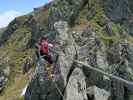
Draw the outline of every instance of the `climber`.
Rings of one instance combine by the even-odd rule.
[[[53,65],[53,61],[51,55],[49,53],[49,49],[52,48],[53,48],[53,44],[49,43],[48,41],[48,37],[46,36],[45,36],[41,37],[41,38],[36,46],[37,46],[39,53],[37,51],[37,55],[38,57],[41,56],[44,58],[45,62],[46,69],[48,72],[49,76],[51,76],[52,75],[53,77],[52,71],[53,67],[52,69]],[[47,64],[46,65],[46,63],[47,63]]]
[[[48,42],[48,39],[47,36],[43,36],[43,37],[41,37],[41,39],[39,40],[38,44],[36,44],[37,49],[38,48],[39,51],[39,54],[37,54],[37,56],[42,56],[45,60],[48,61],[49,64],[52,64],[54,62],[52,61],[51,55],[49,55],[49,50],[50,48],[53,48],[53,44],[52,44]],[[40,55],[39,55],[40,54]]]

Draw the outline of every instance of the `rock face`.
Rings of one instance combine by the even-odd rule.
[[[63,89],[65,89],[68,82],[67,82],[69,77],[68,75],[72,66],[73,62],[72,60],[73,58],[74,60],[75,53],[75,49],[71,43],[73,42],[69,41],[69,44],[67,44],[68,42],[68,37],[72,38],[66,33],[68,30],[67,23],[65,22],[60,21],[60,22],[55,23],[56,28],[59,34],[56,38],[57,38],[57,42],[56,46],[58,46],[58,48],[57,47],[54,49],[58,49],[58,52],[62,55],[65,55],[63,56],[59,56],[57,63],[57,65],[56,65],[58,69],[56,69],[57,72],[55,73],[57,77],[56,79],[57,80],[53,82],[52,80],[47,80],[47,75],[43,75],[47,73],[48,72],[44,72],[44,65],[42,64],[43,65],[38,65],[36,71],[35,79],[32,80],[30,84],[25,97],[25,100],[33,100],[31,99],[32,97],[36,99],[32,99],[35,100],[39,100],[40,97],[41,99],[41,97],[35,96],[36,93],[33,95],[28,94],[30,93],[35,90],[32,90],[32,88],[32,87],[36,87],[34,88],[33,89],[38,88],[38,84],[37,86],[33,86],[31,85],[38,83],[43,85],[39,86],[43,89],[37,94],[41,95],[41,93],[42,93],[42,100],[55,100],[55,99],[59,100],[64,97],[61,96],[63,95],[64,96],[63,90],[64,92],[65,90]],[[55,87],[55,83],[56,83],[59,89],[60,90],[58,91],[58,90],[56,86]],[[64,35],[62,39],[61,36],[63,35]],[[45,87],[50,87],[49,89]],[[60,91],[61,91],[62,95],[60,93],[59,91]],[[48,93],[49,95],[51,97],[48,97]],[[71,58],[71,59],[68,59],[68,57]],[[59,67],[59,66],[63,66],[64,67]],[[38,81],[41,80],[42,82]],[[42,88],[43,86],[45,88]],[[45,92],[41,92],[43,91],[45,91]],[[62,26],[61,28],[59,27]],[[67,27],[62,27],[65,26]],[[61,33],[62,32],[64,33]],[[64,51],[66,52],[63,52]],[[67,57],[64,57],[65,56]],[[47,89],[49,90],[46,90]],[[36,97],[33,97],[34,96]]]
[[[132,80],[133,71],[132,66],[132,55],[133,51],[132,44],[128,42],[124,41],[120,42],[114,41],[113,36],[118,33],[119,34],[117,30],[114,31],[114,22],[122,23],[124,26],[125,21],[129,21],[129,17],[132,13],[132,8],[130,4],[131,0],[108,0],[104,1],[104,8],[106,15],[103,15],[113,21],[106,22],[106,28],[103,27],[104,33],[106,30],[105,37],[100,35],[93,28],[88,25],[78,32],[71,30],[72,23],[76,21],[77,17],[80,13],[80,12],[87,4],[93,2],[90,0],[64,0],[62,1],[58,0],[53,2],[48,20],[49,32],[54,32],[54,37],[55,45],[54,49],[59,55],[57,62],[55,65],[56,72],[55,73],[55,81],[47,80],[47,75],[45,75],[45,68],[42,62],[38,62],[38,63],[34,77],[30,83],[26,92],[25,100],[131,100],[133,91],[129,85],[121,82],[117,80],[112,79],[97,72],[93,71],[86,67],[78,64],[73,61],[76,60],[82,61],[87,64],[91,66],[120,77],[127,80]],[[100,28],[102,25],[97,22],[98,19],[95,19]],[[98,16],[96,11],[96,16],[100,17]],[[57,83],[54,86],[54,82]]]
[[[38,64],[36,68],[36,71],[33,78],[29,84],[29,85],[26,92],[25,96],[25,100],[56,100],[54,99],[59,100],[61,98],[59,93],[56,87],[55,88],[55,83],[59,86],[60,86],[59,88],[63,91],[64,84],[60,74],[58,74],[58,77],[53,83],[52,80],[49,80],[47,74],[46,69],[44,69],[45,67],[44,68],[44,64],[43,62],[45,61],[41,61],[39,62],[38,63]]]
[[[110,19],[116,22],[123,24],[125,27],[126,25],[126,30],[127,30],[129,34],[133,35],[133,25],[132,27],[133,19],[133,14],[132,16],[133,12],[133,6],[132,8],[133,3],[132,0],[105,0],[104,3],[105,8],[105,12]]]
[[[112,0],[106,0],[105,3],[105,10],[107,14],[110,18],[111,19],[114,21],[122,21],[124,18],[126,20],[128,17],[130,13],[129,11],[130,9],[129,1],[131,0],[114,0],[116,1]]]
[[[87,89],[88,97],[89,98],[93,98],[95,100],[108,100],[108,99],[110,95],[110,93],[102,89],[96,88],[98,87],[92,86],[94,87],[90,87]]]
[[[101,74],[75,62],[77,60],[89,65],[90,66],[101,70],[105,72],[122,78],[128,80],[133,81],[133,37],[131,36],[133,33],[133,0],[55,0],[47,5],[39,8],[35,8],[31,14],[17,18],[9,24],[8,28],[5,30],[0,39],[0,44],[2,44],[0,51],[5,51],[6,49],[10,49],[4,53],[0,60],[2,63],[5,56],[11,60],[14,58],[18,63],[14,64],[15,60],[6,65],[12,66],[16,65],[15,68],[19,69],[18,64],[23,60],[20,58],[25,58],[28,53],[29,48],[33,50],[32,46],[34,46],[35,42],[43,35],[48,35],[50,42],[54,43],[54,48],[49,52],[52,56],[54,62],[54,69],[53,74],[55,75],[53,79],[49,78],[49,77],[45,62],[42,58],[37,58],[35,72],[31,80],[28,84],[24,99],[27,100],[133,100],[133,89],[131,85],[125,83],[111,78]],[[6,76],[10,75],[9,70],[4,70],[4,68],[0,66],[1,71],[0,72],[0,89],[4,87],[7,79]],[[24,63],[23,69],[26,73],[34,61],[28,58]],[[17,55],[24,55],[18,59]],[[10,57],[5,53],[9,54],[10,52]]]
[[[1,93],[4,88],[7,80],[6,74],[5,76],[4,72],[0,71],[0,91]]]
[[[98,86],[97,83],[101,76],[99,77],[96,76],[99,74],[93,72],[93,76],[87,76],[87,75],[89,71],[85,72],[84,69],[80,68],[75,68],[81,66],[76,64],[75,64],[73,60],[76,59],[81,59],[81,58],[85,60],[87,57],[89,60],[88,56],[80,54],[82,53],[81,48],[84,52],[85,49],[90,48],[92,48],[88,46],[93,45],[95,48],[96,44],[96,37],[95,33],[90,30],[92,29],[87,28],[86,30],[81,33],[81,37],[84,41],[81,42],[85,42],[84,36],[90,36],[90,38],[86,38],[91,41],[93,41],[80,47],[79,46],[75,41],[75,39],[72,35],[72,33],[69,33],[68,30],[69,30],[67,22],[63,21],[59,21],[54,24],[55,28],[55,29],[58,33],[58,35],[56,35],[56,44],[57,42],[55,49],[59,54],[59,57],[57,63],[57,68],[59,68],[58,74],[55,75],[59,77],[56,79],[58,87],[61,92],[61,95],[55,85],[50,85],[54,83],[50,80],[46,80],[47,78],[48,77],[43,74],[45,74],[43,64],[42,65],[40,61],[38,64],[39,64],[36,69],[36,73],[35,73],[34,77],[30,83],[25,96],[25,100],[41,100],[39,99],[46,100],[60,100],[59,98],[63,98],[61,100],[89,100],[87,89],[91,83],[88,83],[88,80],[92,80],[90,82],[94,83],[92,84]],[[96,59],[95,56],[90,56],[90,64],[92,64],[92,66],[97,63],[94,59]],[[97,91],[96,89],[96,93],[97,93],[94,100],[98,100],[98,95],[105,93],[106,95],[106,91]],[[107,91],[107,96],[103,97],[101,95],[101,100],[103,99],[108,100],[110,91],[109,94]],[[93,79],[91,78],[94,78],[94,74],[97,78]],[[88,62],[87,59],[86,62]],[[53,92],[54,90],[54,94]],[[49,96],[50,94],[50,98]]]
[[[64,0],[60,2],[60,0],[56,1],[58,2],[54,2],[52,10],[51,8],[51,10],[50,15],[48,21],[49,19],[49,28],[50,30],[54,30],[54,26],[53,26],[55,22],[60,21],[58,20],[63,20],[69,22],[67,23],[73,24],[80,11],[80,8],[81,10],[84,6],[85,5],[87,4],[88,0],[75,0],[77,1],[73,0]],[[56,6],[57,5],[58,3],[58,7],[53,7]]]
[[[63,100],[88,100],[86,92],[86,87],[85,76],[81,69],[77,68],[75,69],[74,70],[71,75],[68,82],[66,90],[66,96],[67,98]]]
[[[8,64],[6,63],[8,63],[8,59],[5,59],[5,61],[3,60],[2,62],[3,56],[4,55],[1,55],[0,60],[0,93],[3,91],[6,85],[7,80],[8,82],[8,77],[10,74],[10,69]]]

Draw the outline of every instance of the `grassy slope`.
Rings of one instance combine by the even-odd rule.
[[[20,88],[24,87],[25,84],[27,80],[28,74],[23,76],[21,73],[22,73],[22,67],[24,59],[28,57],[33,55],[33,51],[35,50],[29,49],[27,51],[26,46],[27,44],[30,39],[32,34],[29,28],[22,24],[24,21],[25,19],[26,21],[25,17],[20,17],[16,20],[19,20],[17,21],[22,23],[18,23],[22,25],[17,25],[17,23],[16,23],[13,25],[9,27],[16,27],[16,29],[12,34],[8,41],[1,47],[0,48],[0,53],[1,57],[4,57],[1,60],[1,62],[6,63],[6,62],[8,58],[8,65],[10,68],[10,73],[9,80],[5,89],[4,92],[0,98],[4,98],[5,99],[0,99],[1,100],[12,100],[8,97],[12,96],[10,97],[14,96],[15,97],[17,96],[19,92],[16,91],[20,91]],[[20,80],[16,79],[16,77],[20,78]],[[6,67],[8,66],[3,66]],[[13,100],[15,100],[14,98]]]
[[[10,87],[6,88],[5,92],[2,94],[5,94],[0,97],[0,100],[19,100],[19,97],[22,92],[23,89],[26,85],[30,78],[28,77],[31,76],[34,71],[33,67],[29,72],[24,75],[20,74],[18,74],[18,75],[14,80],[13,86],[12,84]]]
[[[29,41],[32,37],[33,34],[32,31],[31,27],[26,24],[28,22],[30,13],[29,15],[26,15],[16,18],[16,20],[11,22],[8,27],[7,29],[12,31],[12,33],[12,34],[6,43],[1,47],[0,48],[0,54],[2,59],[0,59],[0,63],[1,62],[7,63],[6,62],[8,59],[8,64],[5,64],[5,65],[10,67],[10,72],[9,81],[8,81],[6,86],[3,92],[0,96],[0,100],[18,100],[21,98],[18,98],[22,90],[25,86],[29,80],[29,77],[31,77],[31,75],[34,69],[34,67],[32,68],[30,72],[24,75],[22,73],[22,67],[24,59],[25,59],[30,56],[31,57],[32,57],[34,53],[34,49],[26,49],[26,47]],[[36,34],[40,35],[43,34],[43,30],[44,32],[47,28],[48,18],[49,13],[49,9],[44,7],[40,7],[42,8],[38,10],[38,11],[34,13],[34,17],[39,24],[41,29],[42,30],[38,33]],[[14,30],[13,32],[12,30]]]

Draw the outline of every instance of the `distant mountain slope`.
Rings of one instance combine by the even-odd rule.
[[[2,34],[6,29],[7,28],[0,28],[0,38]]]

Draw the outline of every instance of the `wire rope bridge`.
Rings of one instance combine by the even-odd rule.
[[[93,67],[89,65],[84,62],[77,60],[72,59],[74,63],[75,62],[77,64],[83,65],[78,68],[81,68],[86,67],[87,68],[94,71],[106,76],[112,79],[119,81],[119,82],[124,84],[124,85],[128,87],[128,89],[132,91],[133,93],[133,81],[129,81],[118,76],[111,74],[108,73],[98,68],[94,67]],[[53,82],[59,93],[63,98],[64,96],[57,84],[53,81]],[[55,51],[53,52],[57,53],[59,56],[63,56],[65,55],[61,55]],[[42,58],[42,57],[41,56],[41,58]],[[71,59],[71,58],[70,57],[70,59]]]
[[[133,90],[133,81],[129,81],[122,78],[118,76],[111,74],[108,73],[98,68],[94,67],[91,66],[82,61],[76,60],[70,58],[68,59],[74,60],[72,61],[78,64],[82,65],[80,68],[84,67],[89,68],[89,69],[99,73],[108,77],[112,79],[118,80],[119,81],[127,85],[128,85],[132,86],[132,90]],[[53,50],[51,51],[59,55],[60,56],[65,56],[60,54],[56,51]]]
[[[106,72],[104,72],[104,71],[97,68],[91,66],[87,64],[86,64],[83,62],[76,60],[73,61],[79,64],[83,65],[83,66],[88,68],[99,73],[111,78],[119,81],[128,85],[129,85],[133,86],[133,81],[129,81],[117,76],[113,75],[114,74],[110,74]]]
[[[108,72],[104,72],[104,71],[97,68],[91,66],[87,64],[86,64],[83,62],[76,60],[73,61],[76,63],[82,65],[80,68],[84,67],[89,68],[89,69],[99,73],[106,76],[110,78],[118,81],[124,84],[129,87],[129,90],[133,91],[133,81],[129,81],[115,75],[107,73]],[[62,97],[64,97],[61,91],[56,83],[55,84],[54,82],[55,86]]]

